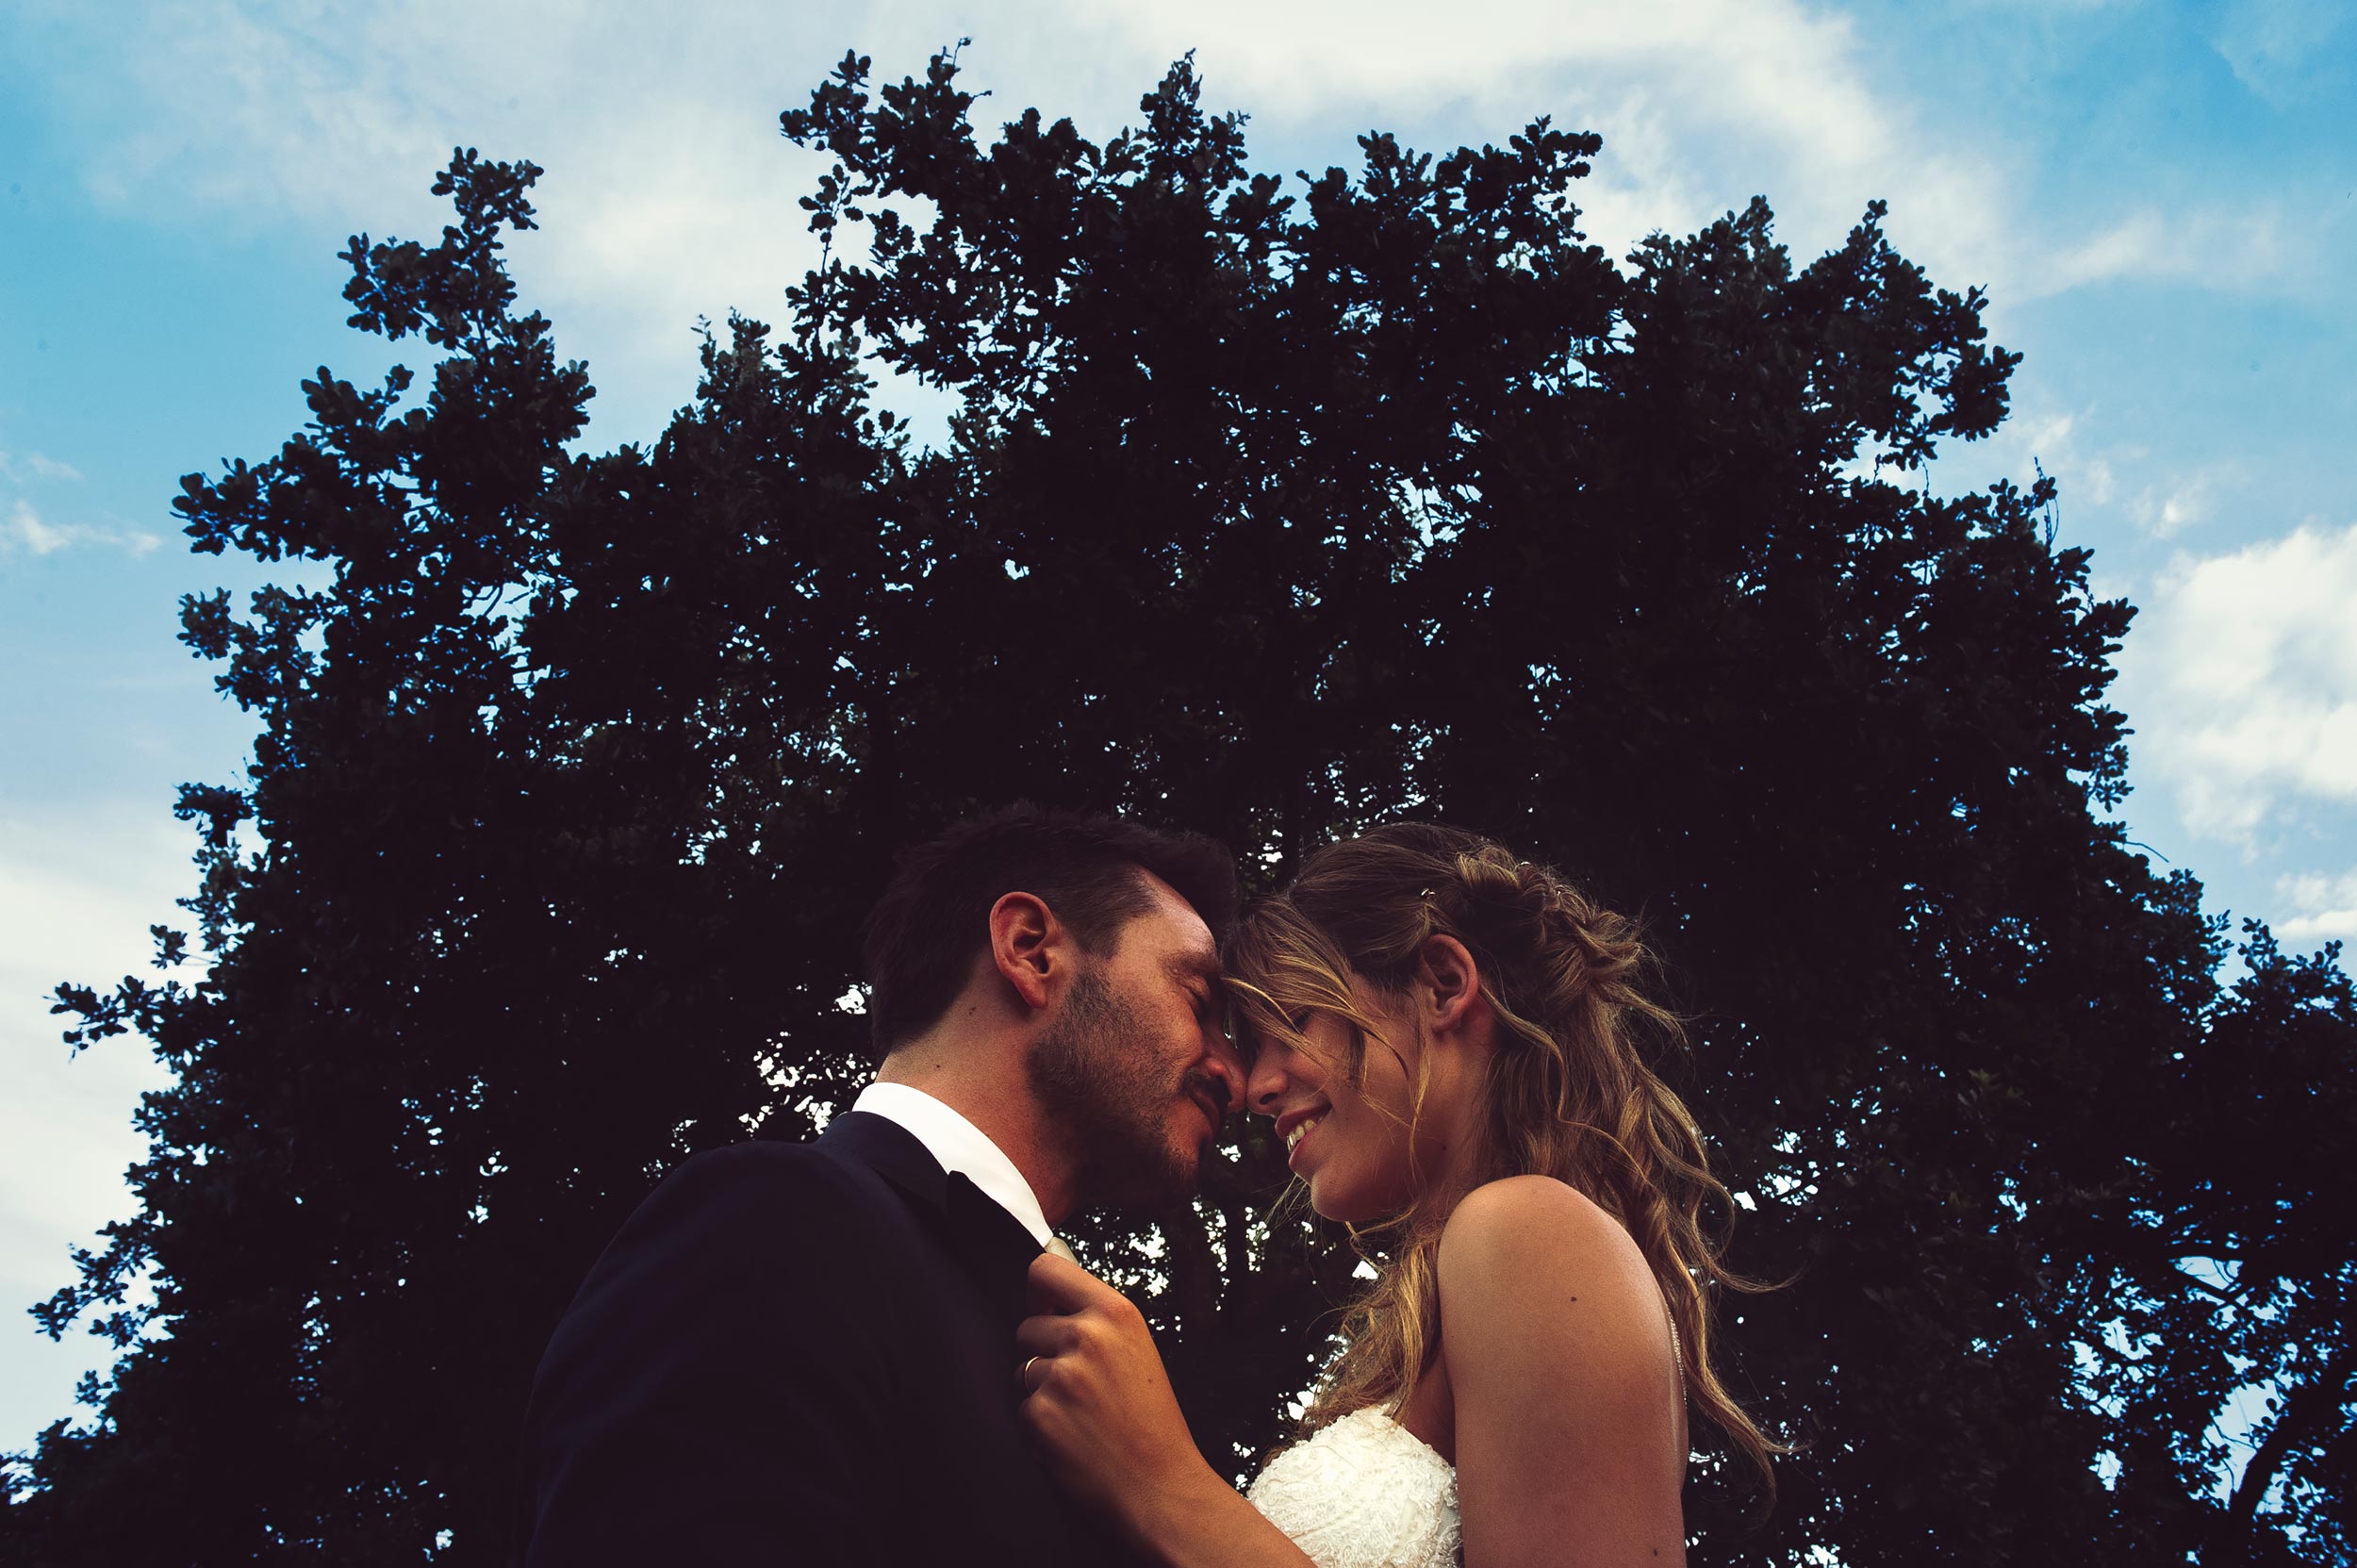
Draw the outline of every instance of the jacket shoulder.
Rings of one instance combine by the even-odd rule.
[[[782,1241],[793,1236],[849,1229],[864,1230],[901,1206],[888,1185],[874,1172],[832,1156],[815,1144],[754,1140],[702,1151],[683,1162],[651,1193],[635,1220],[675,1221],[698,1214],[733,1215],[756,1224]]]

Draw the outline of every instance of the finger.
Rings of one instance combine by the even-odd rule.
[[[1028,1309],[1032,1313],[1067,1313],[1079,1311],[1098,1295],[1112,1290],[1077,1263],[1043,1250],[1030,1263],[1027,1279]]]
[[[1027,1394],[1036,1392],[1045,1381],[1052,1366],[1052,1357],[1035,1354],[1029,1357],[1022,1364],[1019,1374],[1020,1381]]]
[[[1079,1329],[1070,1316],[1047,1315],[1025,1318],[1017,1327],[1014,1339],[1018,1349],[1025,1354],[1047,1356],[1070,1352],[1078,1343]]]

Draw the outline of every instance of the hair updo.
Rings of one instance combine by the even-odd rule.
[[[1370,1043],[1407,1058],[1356,999],[1353,975],[1385,998],[1406,993],[1431,936],[1453,936],[1471,952],[1498,1028],[1484,1089],[1476,1182],[1532,1173],[1562,1179],[1611,1214],[1635,1240],[1666,1297],[1683,1356],[1687,1397],[1759,1470],[1772,1492],[1769,1457],[1778,1449],[1727,1394],[1712,1363],[1711,1289],[1759,1290],[1722,1266],[1723,1240],[1704,1229],[1706,1209],[1731,1219],[1727,1190],[1710,1172],[1698,1128],[1652,1063],[1686,1047],[1681,1020],[1644,988],[1655,966],[1634,921],[1598,904],[1556,872],[1472,833],[1427,823],[1394,823],[1315,851],[1288,888],[1253,903],[1228,942],[1227,966],[1241,1038],[1306,1043],[1291,1020],[1311,1012],[1338,1017],[1351,1039],[1348,1080],[1360,1084]],[[1344,1345],[1303,1418],[1306,1432],[1362,1407],[1382,1404],[1396,1417],[1437,1349],[1437,1262],[1446,1195],[1433,1194],[1362,1234],[1384,1237],[1376,1279],[1344,1319]],[[1413,1118],[1426,1088],[1426,1056],[1416,1053]]]

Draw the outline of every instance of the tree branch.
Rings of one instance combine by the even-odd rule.
[[[2309,1440],[2318,1424],[2340,1407],[2346,1395],[2352,1368],[2350,1348],[2346,1345],[2330,1360],[2320,1377],[2296,1386],[2285,1397],[2283,1410],[2246,1467],[2211,1538],[2217,1550],[2205,1549],[2200,1559],[2203,1568],[2228,1568],[2250,1561],[2256,1510],[2287,1456],[2298,1445]]]

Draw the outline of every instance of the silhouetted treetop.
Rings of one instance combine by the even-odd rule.
[[[697,393],[652,445],[582,451],[591,384],[504,271],[538,169],[457,152],[436,186],[456,213],[437,241],[351,241],[353,325],[439,355],[367,389],[318,370],[305,425],[271,457],[188,477],[175,503],[195,551],[324,563],[326,585],[189,599],[183,635],[258,725],[246,777],[185,788],[206,959],[158,926],[160,975],[58,991],[76,1046],[148,1043],[174,1077],[142,1105],[136,1204],[36,1319],[108,1335],[117,1366],[10,1471],[0,1561],[508,1560],[515,1441],[529,1374],[572,1289],[624,1215],[685,1155],[747,1136],[806,1137],[865,1079],[856,932],[897,848],[978,808],[1027,796],[1213,833],[1266,883],[1328,838],[1403,813],[1465,823],[1559,867],[1647,923],[1694,1025],[1680,1080],[1737,1197],[1735,1264],[1790,1286],[1728,1306],[1734,1386],[1803,1448],[1763,1528],[1722,1455],[1702,1455],[1689,1498],[1699,1562],[2333,1561],[2347,1557],[2352,1230],[2335,1180],[2349,1164],[2357,1002],[2336,964],[2247,932],[2235,970],[2188,874],[2160,877],[2122,836],[2126,723],[2104,701],[2131,609],[2091,590],[2087,552],[2055,545],[2049,480],[1944,496],[1922,471],[1942,447],[1998,428],[2018,357],[1987,341],[1982,291],[1941,289],[1888,244],[1877,202],[1838,248],[1796,267],[1763,201],[1613,259],[1582,234],[1577,196],[1601,143],[1541,116],[1499,144],[1426,155],[1370,132],[1356,167],[1284,177],[1251,167],[1242,114],[1208,112],[1191,58],[1142,97],[1136,125],[1099,144],[1037,108],[987,130],[952,53],[887,86],[852,54],[781,125],[828,164],[801,206],[823,250],[771,324],[738,315],[704,338]],[[1282,1164],[1260,1128],[1243,1128],[1195,1206],[1080,1226],[1083,1258],[1146,1306],[1205,1448],[1242,1471],[1323,1362],[1354,1262],[1336,1235],[1274,1205]],[[946,435],[923,443],[878,387],[904,375],[952,404]]]

